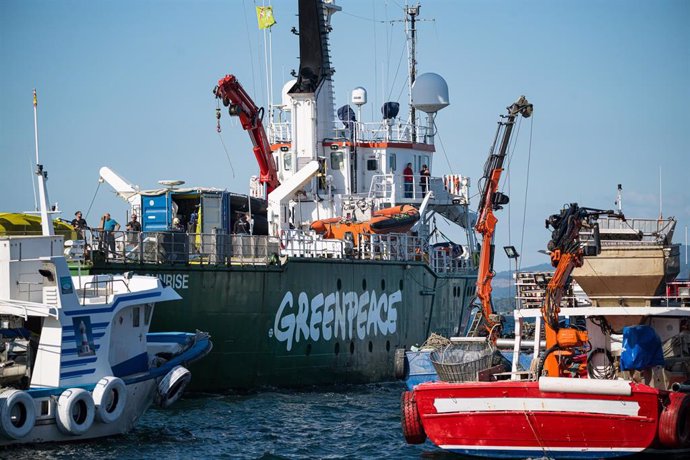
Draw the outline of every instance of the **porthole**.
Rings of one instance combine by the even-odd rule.
[[[366,279],[363,279],[362,282],[362,290],[364,291],[368,290],[367,289]]]
[[[385,291],[385,279],[382,279],[381,282],[381,290],[384,291]]]
[[[342,282],[340,278],[338,278],[337,281],[337,289],[339,292],[342,288]]]
[[[402,292],[403,288],[403,282],[402,278],[399,282],[399,288]]]
[[[386,351],[389,352],[390,350],[390,341],[387,340],[386,343]]]
[[[368,351],[371,353],[373,350],[373,345],[372,341],[369,341],[368,344]]]
[[[311,352],[312,348],[312,346],[309,342],[309,344],[307,344],[306,349],[306,356],[309,356]]]
[[[336,341],[334,348],[334,352],[336,356],[338,356],[340,351],[340,344],[337,342]]]
[[[353,354],[355,349],[354,341],[351,341],[350,346],[350,354]]]

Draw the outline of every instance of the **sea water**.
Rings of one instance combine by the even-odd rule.
[[[325,387],[303,391],[267,390],[245,395],[232,394],[224,395],[197,394],[187,395],[167,410],[151,409],[140,419],[133,431],[125,435],[104,439],[56,445],[44,444],[0,449],[0,458],[55,459],[155,459],[159,460],[203,458],[254,459],[393,459],[450,458],[430,442],[416,446],[406,444],[401,431],[400,396],[405,386],[400,382],[378,384]]]

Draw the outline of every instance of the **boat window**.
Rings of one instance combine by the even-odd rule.
[[[153,304],[150,303],[145,305],[145,311],[144,316],[145,314],[144,322],[145,320],[145,325],[149,325],[151,320],[151,318],[153,311]]]
[[[388,164],[389,172],[395,172],[397,167],[396,158],[396,154],[390,154],[388,157]]]
[[[367,160],[367,170],[370,171],[376,171],[378,168],[378,163],[376,159],[371,159]]]
[[[340,151],[334,151],[332,152],[331,153],[331,168],[334,170],[338,170],[342,169],[343,159],[343,153]]]
[[[139,327],[140,325],[140,307],[134,307],[133,310],[133,327]]]
[[[284,153],[282,154],[283,160],[283,170],[288,171],[292,170],[292,157],[291,153],[287,152],[289,153]]]

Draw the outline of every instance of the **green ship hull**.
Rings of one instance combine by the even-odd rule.
[[[96,261],[90,271],[94,273],[120,273],[128,271],[157,276],[174,288],[184,298],[156,310],[151,330],[174,330],[191,327],[210,332],[215,346],[206,358],[194,365],[192,389],[199,391],[245,390],[268,386],[289,387],[343,383],[367,383],[394,379],[395,349],[422,344],[432,331],[450,337],[461,328],[463,306],[474,292],[475,272],[440,274],[431,270],[427,264],[417,261],[383,261],[311,258],[291,258],[281,265],[247,265],[141,264]]]

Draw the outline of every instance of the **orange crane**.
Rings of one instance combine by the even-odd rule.
[[[552,215],[546,221],[546,228],[552,227],[552,237],[547,247],[550,252],[551,263],[555,268],[554,274],[547,286],[541,312],[545,327],[546,351],[541,360],[537,375],[541,374],[542,369],[546,370],[548,376],[555,377],[573,375],[570,358],[574,355],[573,349],[585,346],[588,342],[587,332],[573,327],[560,327],[559,316],[561,301],[570,281],[570,276],[574,268],[582,266],[584,255],[597,255],[600,251],[597,218],[602,215],[624,219],[623,215],[614,211],[580,207],[573,202],[558,214]],[[594,244],[583,245],[579,238],[581,228],[592,229]]]
[[[482,318],[488,332],[492,335],[492,339],[497,337],[499,332],[496,326],[500,326],[500,321],[494,313],[491,296],[492,288],[492,280],[495,275],[493,268],[494,250],[494,234],[498,220],[493,213],[509,202],[509,197],[498,191],[500,177],[503,171],[503,165],[509,146],[511,133],[517,116],[521,115],[525,118],[530,117],[533,111],[533,106],[522,95],[516,102],[507,108],[508,112],[507,116],[501,116],[506,120],[499,120],[496,135],[484,168],[483,182],[477,214],[478,218],[475,228],[478,233],[482,235],[482,240],[476,286],[476,297],[481,303]],[[500,142],[499,151],[495,153],[496,148]]]
[[[264,109],[258,108],[234,75],[228,75],[220,79],[213,91],[216,98],[221,100],[224,106],[228,107],[229,115],[234,116],[239,116],[242,127],[248,132],[253,144],[253,151],[260,168],[259,182],[266,186],[266,196],[280,185],[277,169],[270,145],[265,132],[262,121]],[[220,109],[218,109],[217,118],[220,119]]]

